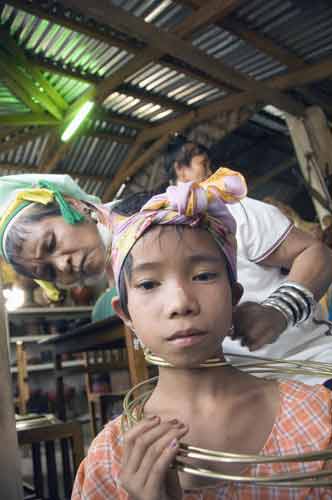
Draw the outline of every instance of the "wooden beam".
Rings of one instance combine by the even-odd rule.
[[[309,65],[301,69],[296,70],[281,76],[277,76],[270,80],[270,85],[276,88],[281,89],[290,88],[298,86],[301,87],[311,83],[323,80],[332,76],[332,57],[329,57],[320,62]]]
[[[15,64],[20,64],[24,69],[34,80],[42,91],[47,93],[50,98],[59,109],[60,110],[65,111],[68,109],[69,105],[61,95],[48,81],[42,74],[39,69],[32,65],[26,56],[24,51],[16,42],[10,35],[4,27],[0,27],[0,38],[5,44],[6,49],[11,55],[14,58]]]
[[[14,95],[32,111],[38,113],[43,111],[41,106],[37,103],[33,101],[29,93],[19,85],[17,83],[11,76],[3,72],[1,76],[2,81],[10,91]]]
[[[180,26],[175,28],[174,33],[184,39],[191,35],[192,33],[205,25],[211,24],[218,20],[220,20],[227,16],[239,6],[242,0],[224,0],[221,5],[219,0],[211,0],[204,5],[200,2],[198,10],[189,16],[182,22]]]
[[[99,22],[103,22],[124,33],[130,32],[149,46],[146,55],[154,58],[160,58],[162,54],[170,54],[174,57],[202,70],[234,88],[256,91],[265,102],[275,105],[291,113],[300,114],[305,109],[293,99],[281,94],[248,76],[225,65],[220,61],[193,47],[191,43],[182,40],[172,33],[159,30],[154,26],[126,12],[122,9],[112,5],[106,0],[99,0],[97,5],[91,0],[67,0],[68,5],[74,9],[81,10],[87,15]],[[144,64],[146,64],[146,58],[143,52]],[[104,83],[108,92],[107,82],[105,79]],[[86,100],[90,99],[91,95],[87,94]]]
[[[9,170],[13,173],[32,173],[37,172],[38,168],[30,165],[19,163],[20,164],[4,163],[0,163],[0,170],[2,173]],[[82,181],[92,181],[104,183],[107,181],[107,176],[83,175],[78,172],[56,171],[57,174],[69,175],[72,177]]]
[[[282,47],[278,45],[262,33],[249,29],[247,25],[237,18],[231,16],[225,17],[217,19],[215,24],[235,35],[241,39],[246,41],[257,49],[283,64],[292,70],[303,68],[308,66],[301,58]],[[301,92],[310,102],[314,102],[324,106],[332,114],[332,108],[326,100],[317,90],[313,91],[302,88]],[[201,0],[181,0],[181,3],[189,5],[194,9],[200,9],[201,5]]]
[[[169,98],[165,96],[156,94],[152,92],[149,92],[139,87],[126,83],[119,86],[116,91],[141,100],[142,101],[159,105],[165,108],[176,110],[174,111],[184,112],[188,110],[189,106],[177,100]],[[66,70],[57,65],[53,65],[47,62],[41,62],[37,63],[39,70],[45,70],[53,72],[69,78],[88,83],[91,85],[96,85],[102,81],[102,78],[94,75],[82,74],[78,72],[73,73],[66,65]],[[178,71],[181,71],[181,68],[177,68]]]
[[[144,102],[156,104],[164,108],[168,109],[172,109],[179,112],[185,112],[190,110],[190,106],[187,105],[179,101],[169,98],[165,96],[156,94],[134,86],[129,84],[123,84],[118,87],[117,91],[124,94],[137,98]]]
[[[50,72],[57,73],[66,77],[74,79],[94,85],[98,84],[103,78],[95,75],[83,73],[78,69],[73,66],[67,65],[64,68],[59,61],[52,61],[35,54],[30,51],[27,55],[28,59],[40,70],[44,70]],[[226,91],[231,89],[219,81],[204,73],[197,68],[193,68],[169,56],[164,56],[159,59],[160,65],[171,69],[180,73],[182,73],[197,81],[219,88]]]
[[[36,102],[43,108],[56,118],[61,120],[63,116],[63,113],[44,91],[42,87],[40,87],[38,82],[35,83],[29,74],[29,70],[15,63],[12,58],[0,49],[0,71],[5,74],[19,86]]]
[[[58,143],[57,142],[54,146],[54,154],[52,154],[50,158],[44,164],[40,165],[39,170],[39,172],[46,173],[52,172],[56,167],[57,163],[62,159],[70,147],[72,143],[61,143],[61,146],[58,147]]]
[[[144,143],[144,132],[141,132],[137,137],[134,144],[130,149],[125,159],[120,168],[121,173],[119,177],[119,182],[117,178],[115,182],[111,182],[105,190],[103,196],[103,201],[106,202],[113,198],[121,186],[122,183],[126,181],[126,176],[123,177],[127,171],[130,165],[138,155]],[[116,177],[118,178],[118,172]],[[124,180],[121,179],[124,178]]]
[[[287,115],[286,119],[289,129],[292,141],[297,155],[298,160],[304,179],[313,190],[318,192],[319,196],[322,198],[322,202],[314,196],[312,198],[320,223],[324,230],[327,226],[327,220],[329,220],[332,212],[332,200],[323,177],[323,171],[324,165],[320,165],[320,158],[319,154],[311,140],[307,127],[306,121]]]
[[[127,135],[122,134],[118,134],[107,132],[95,130],[86,130],[82,135],[82,136],[98,138],[100,140],[102,140],[114,142],[121,144],[131,144],[135,141],[135,137],[125,136]]]
[[[0,153],[3,153],[12,150],[25,143],[35,139],[36,137],[40,137],[49,132],[49,128],[36,128],[16,135],[16,136],[11,137],[9,141],[4,141],[0,142]]]
[[[256,189],[265,184],[272,179],[281,173],[289,169],[297,164],[297,158],[293,157],[286,160],[280,164],[276,166],[271,168],[268,173],[265,174],[256,178],[251,182],[248,183],[248,189],[249,193],[253,192]]]
[[[205,121],[222,112],[229,111],[236,109],[242,106],[252,104],[260,101],[256,94],[257,93],[247,92],[230,95],[220,100],[212,102],[200,108],[194,112],[189,112],[188,117],[192,119],[189,122],[193,124],[201,121]],[[320,78],[332,73],[332,58],[319,63],[315,64],[307,68],[291,72],[286,75],[272,78],[268,82],[270,86],[275,86],[281,89],[287,89],[292,87],[300,86],[303,81],[307,82],[312,81],[319,75]],[[181,128],[181,120],[185,118],[182,116],[153,127],[145,134],[147,140],[151,140],[161,135],[166,132],[177,131],[177,123]]]
[[[132,41],[123,39],[123,37],[116,37],[105,28],[105,24],[103,23],[99,26],[88,22],[87,18],[76,16],[74,11],[68,13],[67,7],[54,3],[51,10],[48,3],[41,4],[41,2],[34,0],[28,2],[25,0],[9,0],[7,3],[18,9],[22,10],[40,18],[45,19],[53,23],[67,28],[77,33],[83,34],[100,41],[135,54],[141,50],[139,46]]]
[[[92,116],[93,120],[100,120],[120,125],[123,125],[127,127],[139,130],[143,130],[150,126],[150,122],[132,117],[119,114],[111,111],[107,111],[103,108],[97,108],[96,112]]]
[[[246,24],[237,19],[230,17],[222,22],[221,26],[230,32],[252,45],[261,52],[270,56],[274,59],[281,62],[285,65],[292,69],[299,69],[305,65],[304,61],[299,57],[290,53],[289,51],[279,46],[263,34],[259,33],[248,28]]]
[[[257,94],[249,92],[242,92],[244,93],[231,95],[217,102],[213,102],[196,110],[151,128],[144,133],[144,141],[152,140],[169,133],[174,132],[180,132],[189,126],[203,122],[223,112],[231,111],[257,102]],[[282,88],[287,88],[291,80],[295,85],[303,80],[319,73],[321,75],[325,72],[329,72],[330,65],[325,62],[315,65],[313,72],[311,67],[304,70],[298,70],[291,73],[280,84],[280,77],[273,78],[269,81],[270,85],[274,85],[276,80],[278,85],[282,85]],[[118,179],[118,173],[111,186],[105,194],[104,199],[108,201],[117,190],[124,176],[121,167],[119,182]],[[126,164],[124,171],[128,172],[129,168],[130,164]],[[106,193],[109,197],[107,200]]]
[[[140,167],[144,165],[157,152],[167,143],[169,139],[169,135],[165,133],[165,135],[156,140],[148,149],[141,154],[133,162],[134,153],[130,152],[130,161],[126,161],[124,165],[121,166],[121,170],[117,173],[116,178],[111,183],[108,189],[104,192],[103,198],[105,201],[111,199],[116,193],[120,187],[124,182],[138,171]]]
[[[0,115],[0,126],[16,127],[35,126],[55,126],[59,123],[56,119],[49,115],[45,113],[14,113],[16,114]]]

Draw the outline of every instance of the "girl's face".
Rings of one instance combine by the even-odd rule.
[[[232,321],[232,292],[229,281],[225,261],[215,241],[206,230],[181,227],[181,232],[177,232],[175,226],[163,227],[158,226],[148,232],[136,243],[131,253],[133,260],[131,275],[126,279],[128,294],[128,308],[130,317],[125,317],[119,303],[119,299],[114,299],[114,307],[129,327],[133,329],[144,345],[150,348],[152,352],[164,358],[179,367],[194,366],[212,356],[220,354],[222,339],[228,334]],[[235,295],[239,290],[235,287]]]
[[[63,286],[89,285],[95,282],[104,274],[106,252],[95,223],[87,220],[81,223],[74,225],[67,224],[61,216],[52,216],[43,219],[37,223],[31,224],[31,236],[24,241],[20,256],[31,273],[40,279],[48,280]]]

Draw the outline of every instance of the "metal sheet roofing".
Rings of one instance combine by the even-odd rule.
[[[30,60],[41,69],[45,78],[69,105],[74,102],[93,84],[110,77],[132,60],[145,44],[130,33],[120,33],[114,29],[92,22],[66,8],[66,3],[30,1],[41,14],[27,12],[14,6],[8,0],[0,12],[0,22],[9,32]],[[104,99],[102,106],[105,112],[140,122],[142,126],[163,123],[179,116],[183,113],[222,99],[230,92],[201,71],[195,70],[167,55],[159,61],[150,62],[126,78],[123,86],[114,90]],[[284,49],[304,63],[317,62],[332,54],[332,3],[319,0],[314,2],[295,0],[243,0],[230,17],[230,21],[239,22]],[[72,146],[57,166],[57,171],[66,171],[75,175],[96,177],[91,180],[81,178],[80,182],[84,188],[89,188],[96,194],[101,195],[105,186],[97,177],[104,176],[109,180],[113,178],[131,146],[120,139],[134,140],[138,133],[135,123],[120,124],[107,120],[93,118],[89,128],[96,133],[105,132],[109,137],[83,135],[73,142]],[[227,26],[227,17],[224,24],[209,24],[194,31],[190,39],[193,46],[224,64],[257,80],[265,80],[288,71],[285,63],[257,48]],[[162,30],[171,31],[194,11],[188,0],[180,4],[170,0],[113,0],[112,4]],[[47,143],[45,136],[32,138],[24,144],[14,145],[13,149],[0,153],[0,164],[13,164],[37,167]],[[0,115],[19,113],[29,113],[29,108],[7,87],[4,79],[0,77]],[[326,79],[311,86],[311,90],[317,90],[328,98],[332,97],[332,82]],[[61,18],[77,22],[77,30],[61,24]],[[58,17],[58,22],[42,17],[48,11]]]

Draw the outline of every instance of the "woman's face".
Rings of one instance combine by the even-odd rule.
[[[66,287],[89,285],[94,283],[103,275],[105,268],[106,251],[95,223],[87,220],[81,223],[73,225],[66,223],[62,216],[50,216],[31,224],[31,228],[23,244],[20,257],[28,271],[37,278],[47,280]]]
[[[232,294],[225,262],[215,241],[206,230],[185,228],[179,234],[174,227],[164,227],[160,232],[160,226],[145,234],[136,244],[131,253],[133,262],[130,277],[126,278],[128,293],[128,309],[130,317],[126,318],[121,311],[118,299],[114,299],[114,306],[119,314],[124,318],[128,326],[133,329],[142,342],[156,354],[166,359],[177,366],[194,366],[208,358],[221,353],[221,339],[228,334],[232,321]]]
[[[177,182],[187,182],[192,181],[197,182],[201,182],[208,178],[212,173],[211,168],[211,164],[210,160],[207,155],[208,154],[202,153],[204,154],[196,154],[191,157],[190,161],[186,164],[175,162],[175,170]],[[190,155],[190,151],[195,149],[196,147],[194,143],[189,143],[185,146],[189,156]]]

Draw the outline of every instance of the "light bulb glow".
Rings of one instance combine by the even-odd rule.
[[[72,136],[90,112],[94,106],[94,102],[92,101],[87,101],[78,111],[74,118],[73,118],[64,131],[61,136],[61,140],[66,143]]]
[[[11,311],[15,310],[20,307],[23,306],[25,297],[25,293],[23,289],[16,287],[11,288],[13,289],[9,289],[3,290],[3,294],[5,298],[5,304],[7,311]]]

